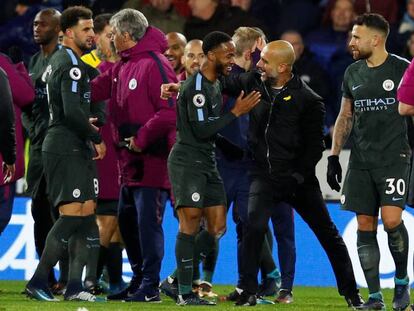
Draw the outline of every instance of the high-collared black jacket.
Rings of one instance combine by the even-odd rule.
[[[313,91],[308,85],[295,75],[276,95],[268,83],[262,82],[259,73],[255,71],[243,74],[226,76],[222,79],[224,90],[232,96],[237,96],[242,89],[247,94],[254,90],[261,91],[261,101],[250,113],[250,118],[248,138],[250,148],[258,171],[267,174],[273,179],[277,179],[281,177],[291,176],[308,179],[315,176],[315,166],[320,159],[325,148],[323,138],[323,125],[325,110],[322,98]]]

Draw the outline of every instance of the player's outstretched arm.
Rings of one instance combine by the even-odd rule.
[[[200,120],[191,122],[193,128],[193,132],[196,137],[203,139],[210,137],[215,134],[236,118],[242,115],[247,113],[257,105],[260,101],[260,92],[254,91],[245,96],[243,91],[242,91],[236,101],[234,108],[230,112],[226,113],[220,117],[209,120],[201,121]]]
[[[167,100],[169,98],[174,96],[179,90],[181,83],[179,82],[177,83],[170,83],[162,84],[161,87],[161,96],[160,94],[161,99]]]
[[[257,91],[253,91],[246,96],[244,96],[244,91],[242,91],[237,99],[234,108],[230,111],[237,117],[238,117],[249,112],[260,102],[261,94],[261,93]]]

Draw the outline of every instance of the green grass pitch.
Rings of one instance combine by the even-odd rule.
[[[234,307],[232,302],[218,302],[218,305],[214,307],[179,307],[169,298],[162,295],[162,303],[157,304],[112,302],[100,303],[58,302],[54,303],[38,302],[27,298],[21,293],[26,282],[16,281],[0,281],[0,311],[23,311],[27,310],[50,311],[54,310],[75,311],[126,310],[166,310],[171,311],[189,309],[196,309],[233,310],[246,310],[247,307]],[[349,310],[346,305],[345,300],[339,296],[335,288],[329,287],[308,287],[298,286],[294,288],[294,303],[290,305],[258,305],[248,310],[272,310],[323,311],[331,311]],[[223,286],[215,285],[214,290],[220,295],[224,295],[233,290],[233,286]],[[389,310],[391,310],[392,290],[384,290],[385,301]],[[366,298],[367,292],[364,288],[361,292]]]

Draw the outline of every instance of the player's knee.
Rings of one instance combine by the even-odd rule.
[[[359,215],[358,218],[358,230],[365,231],[371,231],[376,230],[377,225],[376,218],[375,218],[371,216]]]
[[[196,235],[199,230],[199,222],[197,222],[197,220],[182,219],[184,220],[180,220],[179,227],[179,231],[182,233],[189,235]]]
[[[225,224],[223,225],[214,227],[212,231],[210,232],[209,232],[215,239],[219,239],[225,234],[226,230],[226,226]]]
[[[383,224],[386,231],[389,231],[395,228],[401,224],[401,218],[397,217],[393,218],[382,219]]]

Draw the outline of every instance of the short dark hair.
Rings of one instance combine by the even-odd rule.
[[[223,32],[218,31],[214,31],[209,33],[204,37],[202,47],[204,53],[206,56],[208,52],[211,51],[223,43],[229,42],[233,39],[227,34]]]
[[[91,10],[90,9],[83,6],[73,6],[66,9],[62,12],[61,19],[60,24],[61,22],[61,28],[62,32],[64,32],[69,28],[74,26],[77,25],[77,24],[79,20],[92,19],[93,14]]]
[[[108,13],[98,14],[94,19],[94,32],[99,34],[100,33],[102,32],[107,25],[109,25],[110,20],[112,16],[112,14]]]
[[[376,13],[365,13],[363,14],[358,16],[356,19],[354,24],[357,25],[361,26],[363,25],[369,28],[377,30],[383,33],[385,37],[387,37],[389,33],[390,29],[389,24],[385,18],[381,15]]]

